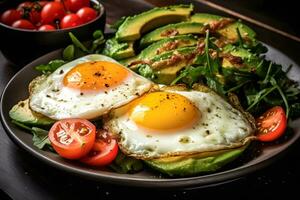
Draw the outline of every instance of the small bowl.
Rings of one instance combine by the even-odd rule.
[[[73,28],[55,30],[53,31],[41,31],[21,29],[14,28],[10,26],[4,24],[0,22],[0,48],[4,56],[13,64],[17,67],[20,68],[34,59],[46,53],[56,49],[64,47],[71,43],[68,33],[71,32],[81,41],[89,40],[92,36],[93,31],[100,29],[104,32],[106,17],[105,10],[103,5],[97,0],[91,0],[92,3],[99,5],[100,10],[97,18],[89,22]],[[19,3],[24,2],[24,0],[6,0],[0,4],[0,13],[2,13],[6,10],[11,8],[15,8]]]

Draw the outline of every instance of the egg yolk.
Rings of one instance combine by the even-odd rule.
[[[98,90],[109,89],[119,85],[129,76],[129,71],[122,66],[118,64],[106,61],[90,61],[92,62],[87,62],[79,64],[71,69],[64,77],[63,82],[64,86],[75,89],[78,89],[83,91],[90,90]]]
[[[162,131],[176,130],[185,128],[192,125],[201,117],[201,113],[199,111],[192,103],[189,99],[179,94],[166,92],[156,92],[147,94],[133,102],[129,112],[130,118],[133,121],[138,125],[147,129]]]

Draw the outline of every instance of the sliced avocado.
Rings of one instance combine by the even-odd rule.
[[[216,15],[205,13],[197,13],[193,15],[192,15],[190,20],[193,22],[197,22],[199,23],[206,24],[210,23],[214,21],[218,21],[222,19],[223,19],[223,17]]]
[[[250,70],[257,67],[261,61],[261,59],[257,56],[248,51],[248,50],[241,47],[236,46],[229,44],[230,45],[226,45],[223,49],[223,53],[228,53],[234,56],[239,57],[242,59],[245,66],[241,68],[238,69],[241,70],[252,71]],[[232,63],[225,57],[224,59],[223,57],[222,65],[223,67],[228,68],[234,67]]]
[[[239,36],[238,38],[237,28],[238,28],[243,39],[249,40],[255,40],[256,34],[253,29],[252,29],[248,26],[244,24],[239,21],[237,21],[219,30],[218,29],[218,33],[225,37],[229,40],[233,42],[239,41],[238,40]]]
[[[184,47],[175,50],[164,53],[165,54],[158,55],[151,59],[151,63],[152,63],[151,67],[153,70],[155,74],[155,79],[154,77],[153,81],[160,84],[169,84],[177,77],[177,73],[182,69],[187,66],[190,65],[192,60],[187,59],[183,59],[179,60],[173,64],[169,64],[163,65],[168,62],[172,59],[172,56],[177,55],[183,56],[188,55],[193,53],[195,49],[195,47]],[[163,67],[158,67],[154,65],[156,64],[160,64],[158,63],[162,63]]]
[[[171,37],[176,35],[193,34],[204,34],[205,32],[205,27],[203,24],[195,22],[183,22],[175,24],[170,24],[159,28],[145,35],[140,41],[140,46],[143,47],[149,45],[154,42],[158,41],[162,39]]]
[[[159,171],[170,176],[176,176],[178,177],[189,176],[206,173],[213,172],[218,170],[225,165],[236,159],[236,158],[242,154],[246,147],[244,146],[239,148],[226,151],[218,154],[205,157],[199,156],[201,157],[194,156],[184,157],[184,155],[182,159],[175,159],[171,160],[159,159],[147,161],[144,162],[154,169]]]
[[[18,102],[19,103],[14,106],[13,106],[9,113],[10,118],[14,120],[27,125],[40,126],[46,126],[51,125],[56,121],[38,113],[32,111],[29,107],[29,101],[27,98],[26,100]]]
[[[120,26],[116,34],[116,38],[120,41],[131,41],[139,39],[143,33],[147,32],[161,26],[168,24],[187,20],[193,10],[193,5],[192,4],[188,5],[177,5],[166,7],[155,8],[151,10],[144,12],[134,16],[128,17],[125,20]]]
[[[218,33],[227,39],[231,42],[235,43],[238,39],[237,28],[238,28],[241,34],[242,38],[246,38],[251,40],[255,40],[256,34],[251,28],[239,21],[238,21],[231,23],[224,27],[216,31]],[[190,21],[195,22],[207,24],[220,21],[226,18],[221,16],[204,13],[197,13],[193,15],[192,14]]]
[[[153,58],[153,57],[166,52],[166,51],[170,51],[176,49],[184,47],[193,46],[195,46],[196,45],[198,41],[196,36],[190,35],[180,35],[172,38],[166,38],[156,42],[152,44],[146,48],[138,55],[138,59],[144,60],[145,59],[149,59]]]
[[[118,60],[121,59],[123,59],[131,57],[135,55],[135,52],[133,46],[133,42],[119,42],[115,39],[117,38],[111,38],[106,41],[105,46],[102,52],[103,54],[111,57]]]

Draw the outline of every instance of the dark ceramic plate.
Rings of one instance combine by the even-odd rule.
[[[1,100],[1,119],[9,137],[17,144],[24,149],[41,160],[53,166],[74,174],[80,175],[91,179],[108,183],[130,186],[158,188],[164,189],[171,188],[193,188],[206,187],[231,181],[239,178],[266,166],[270,164],[291,146],[300,136],[300,118],[292,123],[295,133],[284,138],[273,144],[266,145],[261,147],[259,153],[253,150],[248,151],[241,159],[228,166],[221,171],[210,174],[184,178],[170,178],[162,177],[158,174],[147,169],[137,174],[121,174],[107,170],[93,169],[79,164],[73,161],[68,161],[61,158],[56,154],[49,152],[40,150],[33,146],[32,139],[32,135],[13,125],[11,122],[8,114],[11,107],[19,101],[28,97],[27,87],[30,81],[40,74],[34,70],[34,66],[44,63],[56,58],[60,58],[61,50],[57,50],[43,56],[34,61],[26,66],[13,77],[7,85],[3,92]],[[300,70],[299,66],[281,52],[269,46],[268,58],[287,66],[293,63],[294,67],[290,72],[291,78],[300,82]]]

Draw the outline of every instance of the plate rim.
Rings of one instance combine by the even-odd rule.
[[[11,140],[19,147],[23,149],[45,163],[60,170],[73,174],[74,173],[85,178],[117,185],[129,186],[133,187],[154,188],[166,189],[175,188],[200,188],[213,186],[217,184],[225,183],[229,181],[233,181],[253,172],[264,168],[278,159],[290,149],[296,142],[299,139],[300,135],[294,137],[284,149],[274,155],[272,155],[265,159],[257,163],[250,165],[245,164],[240,166],[223,171],[211,173],[211,174],[179,178],[155,178],[150,179],[137,177],[130,177],[130,174],[125,174],[128,176],[121,176],[122,174],[116,172],[112,172],[101,174],[91,171],[87,171],[74,166],[70,166],[50,158],[31,147],[19,138],[11,129],[5,118],[5,115],[3,109],[3,101],[10,85],[14,82],[15,78],[21,75],[28,68],[32,68],[34,63],[35,63],[48,58],[53,54],[54,55],[60,53],[63,49],[57,49],[46,54],[34,60],[26,65],[15,74],[8,82],[5,86],[2,92],[0,106],[1,110],[0,115],[1,122],[6,133]],[[269,45],[268,46],[278,51],[290,60],[295,63],[292,59],[278,49],[277,49]]]

